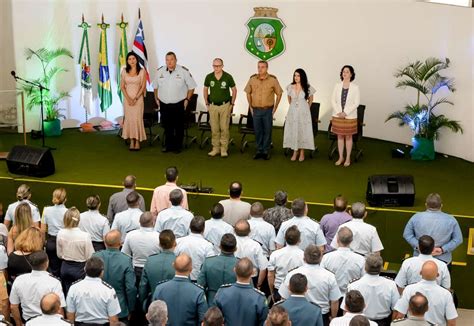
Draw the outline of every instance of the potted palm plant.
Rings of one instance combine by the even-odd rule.
[[[57,136],[61,135],[61,124],[59,119],[65,116],[60,112],[64,109],[59,109],[59,103],[66,98],[70,96],[68,92],[55,92],[50,88],[53,81],[58,74],[67,70],[61,67],[51,64],[58,58],[64,56],[73,58],[72,53],[67,49],[63,48],[59,48],[51,50],[45,48],[41,48],[35,51],[29,48],[25,50],[26,59],[29,60],[35,57],[41,62],[42,76],[33,81],[42,85],[50,90],[43,90],[44,124],[44,128],[45,136]],[[36,107],[41,107],[41,95],[39,89],[30,85],[25,85],[21,87],[27,97],[27,110],[31,110]]]
[[[395,77],[400,79],[397,83],[396,88],[412,88],[416,90],[417,94],[417,99],[415,104],[407,104],[404,111],[398,111],[389,115],[385,122],[394,119],[398,120],[400,126],[407,125],[412,130],[413,134],[412,142],[413,148],[410,153],[413,160],[433,160],[435,156],[434,141],[440,138],[440,129],[447,128],[454,132],[464,132],[459,122],[451,120],[442,114],[435,114],[435,109],[442,105],[455,105],[445,97],[437,96],[438,91],[444,88],[451,92],[455,91],[454,84],[454,80],[441,75],[440,72],[449,67],[450,61],[447,57],[444,61],[436,58],[428,58],[424,62],[418,61],[411,63],[407,66],[398,70],[395,74]]]

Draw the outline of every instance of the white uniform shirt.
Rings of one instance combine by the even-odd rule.
[[[16,207],[20,204],[24,202],[29,204],[30,207],[32,212],[32,219],[34,223],[40,222],[40,215],[38,207],[33,203],[26,199],[24,200],[20,200],[9,205],[6,212],[5,217],[5,221],[11,221],[12,225],[14,224],[15,218],[14,219]]]
[[[446,325],[447,321],[457,318],[458,316],[451,293],[446,289],[440,286],[434,281],[421,280],[423,281],[407,286],[403,292],[402,296],[396,304],[394,309],[401,313],[406,314],[408,310],[409,300],[416,292],[420,292],[428,298],[429,308],[425,314],[425,318],[427,321],[440,326]]]
[[[53,326],[69,326],[74,325],[66,320],[59,314],[51,315],[44,315],[44,314],[31,319],[27,322],[26,321],[26,326],[46,326],[44,325]]]
[[[407,285],[412,284],[419,282],[422,278],[420,274],[421,269],[423,264],[427,261],[432,261],[436,263],[438,267],[438,271],[439,275],[437,279],[437,283],[446,289],[450,289],[451,285],[451,277],[448,269],[446,264],[438,259],[435,258],[430,255],[425,255],[421,254],[418,256],[409,258],[403,261],[402,265],[395,279],[396,284],[401,288],[405,288]]]
[[[264,255],[269,258],[271,252],[275,250],[275,237],[276,239],[275,230],[273,225],[265,221],[264,221],[262,217],[251,217],[248,221],[250,228],[251,232],[249,236],[254,240],[260,243],[262,247]]]
[[[200,234],[191,233],[187,236],[177,239],[177,245],[175,251],[176,256],[182,253],[185,253],[191,257],[192,261],[192,265],[193,269],[190,275],[191,280],[197,280],[202,265],[206,257],[208,257],[216,255],[212,243],[208,241]]]
[[[190,223],[193,218],[193,214],[180,206],[172,206],[160,212],[159,211],[156,221],[155,227],[155,231],[160,232],[166,229],[172,230],[176,238],[180,238],[189,234]]]
[[[0,241],[3,242],[0,246],[0,270],[5,270],[8,266],[8,257],[6,248],[7,246],[8,230],[4,224],[0,222]]]
[[[350,248],[339,247],[336,251],[330,252],[324,255],[321,262],[321,266],[334,274],[340,290],[341,294],[345,294],[349,283],[353,280],[361,278],[364,273],[365,263],[364,257],[351,251]]]
[[[384,248],[375,227],[369,224],[364,222],[363,219],[354,219],[353,220],[343,224],[339,227],[337,233],[341,227],[348,227],[353,233],[353,240],[350,247],[353,251],[363,255],[366,255],[383,250]],[[332,241],[330,245],[334,248],[338,249],[337,240],[336,236]]]
[[[346,312],[343,316],[332,319],[329,325],[332,326],[349,326],[351,321],[353,317],[360,315],[366,316],[363,314]],[[369,319],[369,324],[372,326],[377,326],[377,323],[370,320]]]
[[[273,252],[270,256],[268,268],[269,271],[275,271],[275,277],[274,288],[279,289],[281,285],[289,271],[299,267],[304,264],[304,252],[296,245],[288,245],[284,247]]]
[[[134,267],[143,267],[148,257],[151,255],[161,252],[161,249],[159,245],[159,233],[154,231],[153,228],[148,228],[140,227],[140,229],[129,232],[126,237],[121,251],[126,254],[132,257]]]
[[[121,312],[120,305],[115,290],[100,278],[93,278],[86,275],[85,279],[73,284],[70,288],[66,299],[68,312],[75,313],[75,320],[78,322],[103,324],[109,322],[109,317],[117,315]]]
[[[115,215],[113,223],[111,229],[112,230],[116,229],[121,232],[121,243],[123,243],[128,232],[135,230],[140,228],[140,222],[139,224],[140,217],[143,212],[138,208],[128,208],[127,210],[120,212]]]
[[[92,241],[97,242],[103,242],[106,234],[110,231],[110,227],[108,219],[104,216],[97,210],[89,210],[89,211],[81,213],[80,216],[79,228],[83,231],[88,232],[91,236]]]
[[[31,273],[23,274],[18,276],[13,283],[10,295],[10,303],[21,305],[23,319],[27,320],[41,314],[40,302],[43,296],[51,292],[53,292],[58,295],[60,299],[61,307],[65,307],[66,304],[61,283],[59,280],[52,276],[46,271],[37,271],[33,270]]]
[[[268,260],[263,253],[263,251],[259,243],[247,236],[244,237],[236,236],[237,244],[237,249],[235,253],[235,257],[242,258],[246,257],[251,260],[255,268],[262,270],[266,269],[268,266]]]
[[[318,264],[314,265],[306,264],[288,273],[284,281],[279,288],[279,292],[282,297],[286,299],[290,296],[289,287],[290,279],[295,273],[300,273],[306,276],[308,281],[308,290],[305,295],[307,300],[318,305],[322,309],[322,314],[327,314],[330,310],[330,301],[337,301],[341,296],[341,294],[334,275],[330,272],[323,268]]]
[[[221,219],[217,219],[211,218],[205,222],[204,238],[212,243],[217,254],[221,253],[220,252],[220,244],[222,236],[227,233],[234,234],[234,230],[232,226]]]
[[[49,235],[56,236],[60,229],[64,229],[64,215],[67,210],[67,208],[62,204],[58,205],[50,206],[44,208],[43,213],[43,223],[47,224],[48,228],[47,232]]]
[[[56,241],[57,245],[57,256],[62,259],[70,261],[84,262],[91,257],[94,252],[94,250],[89,233],[82,231],[77,227],[73,228],[67,228],[63,229],[58,232]]]
[[[302,217],[294,217],[289,220],[282,223],[278,233],[275,241],[277,244],[282,246],[285,245],[285,234],[288,228],[294,225],[296,225],[301,233],[301,241],[299,247],[304,251],[308,245],[313,244],[318,246],[322,246],[326,244],[326,240],[322,231],[318,223],[310,218],[306,216]]]
[[[377,320],[385,318],[390,315],[398,299],[400,298],[398,290],[394,281],[390,279],[377,275],[373,275],[365,274],[362,278],[348,285],[347,291],[354,290],[360,291],[365,300],[366,308],[364,311],[364,315],[373,320]],[[345,309],[345,301],[343,301],[340,308]]]
[[[161,102],[168,104],[180,102],[186,98],[188,90],[194,89],[197,85],[187,68],[177,65],[173,71],[169,71],[166,66],[163,66],[158,69],[153,85],[154,89],[158,89],[158,96]]]

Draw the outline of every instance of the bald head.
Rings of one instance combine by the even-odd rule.
[[[192,270],[192,261],[191,257],[186,254],[180,254],[178,257],[177,256],[173,265],[176,271],[176,275],[189,276]]]
[[[247,220],[242,219],[238,221],[237,221],[234,227],[235,233],[238,236],[248,236],[250,233],[250,225]]]
[[[253,217],[262,217],[264,212],[264,208],[262,204],[260,202],[256,202],[251,205],[250,215]]]
[[[57,314],[60,308],[60,299],[58,295],[54,293],[49,293],[45,295],[44,295],[42,299],[41,298],[40,306],[43,313],[43,314],[48,315],[52,315]]]
[[[121,242],[121,235],[120,231],[116,230],[110,230],[106,235],[104,239],[105,244],[107,248],[120,248]]]
[[[237,279],[238,280],[244,283],[246,283],[250,282],[250,280],[254,272],[254,267],[252,262],[249,258],[245,257],[243,258],[238,260],[235,266],[235,271]]]
[[[436,279],[438,276],[438,268],[435,262],[431,261],[426,261],[423,265],[420,273],[423,279],[426,280],[431,281],[436,280]]]
[[[125,188],[130,189],[134,189],[136,184],[136,177],[132,175],[129,175],[125,177],[123,184]]]

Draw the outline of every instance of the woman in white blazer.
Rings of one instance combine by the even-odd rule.
[[[332,126],[331,131],[338,136],[338,149],[339,157],[335,165],[338,166],[342,164],[344,160],[344,146],[346,149],[346,156],[345,158],[344,167],[348,167],[351,163],[350,158],[353,142],[352,138],[354,134],[357,134],[357,111],[360,101],[360,97],[359,88],[356,84],[351,82],[355,79],[354,67],[346,65],[341,69],[340,76],[341,82],[336,84],[334,88],[331,101],[333,109],[332,118]]]

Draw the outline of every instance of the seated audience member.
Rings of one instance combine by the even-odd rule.
[[[18,276],[22,274],[29,273],[32,271],[31,266],[29,259],[30,255],[34,252],[43,250],[43,240],[42,235],[40,229],[34,226],[31,226],[19,234],[15,242],[15,250],[8,257],[8,275],[10,280],[14,280]]]
[[[156,217],[155,231],[160,232],[166,229],[172,230],[176,237],[177,238],[184,237],[190,233],[189,229],[190,223],[193,218],[193,214],[181,206],[184,197],[182,192],[178,189],[173,189],[169,195],[169,199],[171,203],[171,207],[165,209],[159,212],[157,218]]]
[[[396,325],[397,326],[411,326],[415,325],[424,326],[428,326],[433,325],[425,320],[424,315],[428,311],[429,305],[428,299],[422,293],[416,292],[410,299],[409,303],[408,310],[407,318],[399,319],[394,320],[391,324],[392,326]]]
[[[347,199],[341,195],[340,195],[335,198],[333,203],[334,211],[333,213],[324,215],[321,220],[320,223],[321,228],[327,241],[325,248],[325,253],[334,250],[330,245],[332,241],[335,237],[337,233],[339,226],[343,224],[352,220],[352,216],[347,213]]]
[[[126,197],[126,201],[129,208],[116,214],[113,223],[111,227],[112,230],[117,229],[121,234],[121,243],[123,243],[128,232],[139,229],[140,225],[139,221],[140,217],[143,212],[139,207],[139,200],[140,198],[138,193],[134,191],[130,191]]]
[[[380,253],[380,251],[384,249],[376,228],[370,224],[363,222],[367,215],[365,204],[357,202],[352,204],[351,208],[352,220],[346,223],[342,224],[339,228],[343,226],[351,229],[353,236],[353,240],[350,246],[351,249],[355,252],[365,256],[371,253]],[[338,249],[336,238],[334,238],[331,243],[331,247]]]
[[[165,184],[156,188],[153,193],[150,211],[151,211],[154,216],[157,216],[159,212],[167,208],[171,207],[171,203],[169,198],[172,190],[178,189],[182,192],[183,198],[180,204],[184,209],[188,210],[188,205],[187,194],[185,190],[177,186],[178,174],[178,169],[175,167],[168,167],[165,172],[165,177],[167,181]]]
[[[4,221],[5,226],[9,229],[11,225],[15,223],[15,211],[18,205],[22,203],[25,203],[29,205],[31,209],[32,220],[35,225],[39,227],[40,219],[41,219],[38,207],[30,201],[31,197],[31,191],[29,185],[23,184],[18,187],[16,194],[17,201],[9,205],[6,212],[5,216]]]
[[[136,185],[136,177],[132,175],[125,176],[123,183],[124,188],[122,191],[112,194],[109,200],[107,215],[110,224],[112,224],[114,220],[115,215],[128,209],[129,207],[126,201],[126,198],[129,193],[135,191]],[[146,210],[144,198],[141,194],[137,193],[139,198],[137,207],[142,211]]]
[[[43,326],[47,325],[56,326],[69,326],[72,324],[63,318],[63,309],[61,306],[61,300],[59,296],[55,293],[48,293],[42,297],[40,302],[41,314],[36,316],[32,318],[26,322],[26,326]]]
[[[229,199],[223,200],[219,202],[224,208],[224,213],[223,220],[229,224],[235,227],[236,222],[242,219],[249,219],[251,205],[248,203],[241,200],[242,190],[242,185],[239,181],[235,181],[230,184],[229,189]]]
[[[276,236],[274,228],[270,223],[264,221],[263,218],[264,207],[260,202],[256,202],[251,205],[249,224],[251,231],[250,238],[260,243],[262,247],[264,255],[269,258],[271,253],[275,250],[275,238]]]
[[[221,311],[216,307],[215,306],[209,308],[204,316],[204,319],[202,323],[202,326],[223,326],[224,324],[224,318]]]
[[[364,309],[367,307],[363,296],[359,291],[355,290],[350,290],[346,293],[344,305],[344,310],[347,312],[341,317],[337,317],[332,319],[329,326],[349,326],[350,322],[355,316],[362,315],[364,316]],[[377,326],[377,323],[373,321],[369,321],[370,326]]]
[[[205,222],[204,238],[209,241],[214,245],[214,250],[219,254],[219,248],[222,236],[228,233],[233,233],[233,227],[229,224],[225,222],[222,218],[224,214],[224,208],[221,203],[217,203],[212,206],[210,213],[212,217]]]
[[[290,209],[286,207],[287,201],[287,193],[280,190],[275,193],[274,198],[275,206],[268,209],[264,212],[263,219],[267,222],[273,225],[275,229],[275,233],[278,233],[280,227],[283,222],[292,218],[293,215]]]
[[[8,254],[14,251],[14,247],[16,239],[20,233],[29,228],[35,225],[32,219],[32,215],[30,206],[26,203],[20,203],[16,208],[15,213],[15,217],[13,225],[8,234],[7,250]]]
[[[148,320],[150,326],[164,326],[167,324],[168,318],[168,310],[167,306],[165,302],[160,300],[155,300],[157,301],[152,302],[149,307],[146,315],[146,319]]]
[[[265,326],[290,326],[294,325],[290,320],[287,312],[284,307],[280,306],[275,306],[270,309],[267,319],[265,322]]]
[[[54,206],[45,207],[43,211],[43,222],[41,226],[42,233],[47,236],[46,243],[46,253],[48,254],[49,264],[49,270],[54,276],[59,277],[60,273],[61,261],[57,256],[56,242],[56,238],[59,231],[64,228],[64,215],[67,210],[65,203],[67,199],[67,194],[65,188],[58,188],[53,191],[52,198],[52,202]]]
[[[92,196],[89,196],[86,200],[88,211],[81,213],[79,227],[81,230],[90,234],[93,246],[96,252],[105,249],[104,240],[105,235],[110,231],[110,227],[108,219],[99,212],[101,204],[100,198],[97,194]]]

